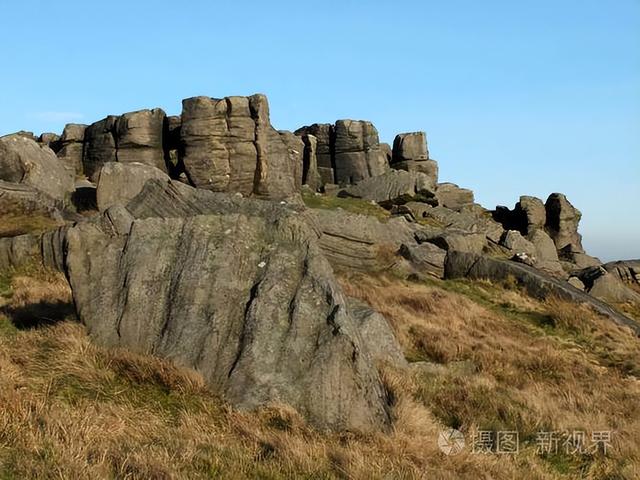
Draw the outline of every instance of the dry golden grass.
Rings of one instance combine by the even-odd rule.
[[[3,215],[0,225],[0,237],[8,237],[20,235],[28,233],[38,233],[53,229],[63,224],[63,222],[59,222],[50,218],[35,214],[37,215]]]
[[[13,272],[0,313],[0,478],[232,478],[467,479],[639,478],[638,460],[640,388],[636,379],[587,350],[574,334],[576,319],[570,316],[569,307],[554,305],[559,315],[542,324],[533,322],[550,307],[525,298],[514,292],[481,285],[487,297],[503,295],[505,316],[468,297],[436,286],[407,283],[388,278],[342,277],[348,294],[364,298],[386,314],[411,359],[431,361],[413,364],[412,373],[384,369],[383,380],[393,397],[394,430],[388,434],[330,433],[315,431],[290,407],[275,404],[256,412],[237,412],[207,390],[199,375],[175,367],[162,360],[99,347],[91,343],[83,327],[67,314],[71,296],[62,276],[47,271]],[[607,457],[541,459],[529,445],[518,456],[474,455],[468,451],[449,457],[438,451],[436,436],[447,425],[456,425],[468,433],[478,428],[510,426],[527,433],[542,425],[558,428],[615,428],[615,450]],[[619,355],[634,355],[638,346],[622,330],[611,333],[610,342],[624,343]],[[600,319],[590,316],[589,339],[599,345]],[[33,322],[15,322],[15,313],[28,311],[41,304]],[[517,319],[514,312],[529,310],[537,315]]]
[[[342,277],[342,284],[348,294],[366,301],[388,318],[409,359],[430,362],[424,372],[419,374],[414,396],[443,423],[464,431],[517,429],[523,441],[533,444],[538,431],[613,430],[616,450],[607,458],[592,457],[536,458],[536,462],[578,477],[600,479],[615,471],[613,478],[637,478],[640,466],[640,341],[633,333],[596,314],[586,307],[557,300],[541,303],[524,296],[509,285],[505,288],[488,283],[452,282],[434,282],[430,285],[406,282],[391,278],[358,275]]]

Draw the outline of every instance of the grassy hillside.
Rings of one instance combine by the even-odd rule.
[[[385,371],[385,382],[393,400],[394,431],[372,435],[323,433],[310,428],[292,409],[276,404],[255,413],[236,412],[207,390],[199,375],[179,369],[162,360],[93,346],[82,326],[73,317],[69,290],[60,274],[31,268],[0,274],[0,441],[0,479],[42,478],[363,478],[628,479],[640,479],[640,342],[631,333],[579,306],[556,301],[541,303],[525,297],[512,286],[460,281],[408,282],[385,276],[343,275],[340,280],[349,295],[366,300],[388,318],[412,363],[411,372]],[[449,426],[460,429],[469,441],[477,430],[519,430],[521,445],[518,455],[474,454],[468,447],[458,455],[444,455],[437,446],[438,433]],[[537,431],[612,430],[612,446],[606,456],[598,453],[541,455],[536,450]]]

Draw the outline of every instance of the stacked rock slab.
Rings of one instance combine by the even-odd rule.
[[[71,172],[76,176],[83,175],[83,161],[84,141],[85,131],[88,126],[81,124],[67,124],[64,129],[62,135],[57,143],[56,154],[64,163]]]
[[[371,122],[366,121],[345,119],[336,121],[335,125],[327,124],[315,124],[298,129],[295,133],[300,136],[313,135],[317,139],[316,154],[316,162],[318,166],[318,172],[322,185],[330,184],[351,185],[364,179],[381,175],[388,171],[389,167],[386,150],[381,147],[377,130]]]
[[[436,161],[429,159],[429,154],[427,145],[426,134],[423,132],[411,132],[397,135],[394,140],[392,154],[392,167],[398,169],[420,172],[425,174],[432,178],[433,182],[437,184],[438,178],[438,166]]]
[[[123,114],[116,120],[115,129],[115,137],[117,161],[122,163],[137,162],[152,166],[166,172],[163,145],[163,137],[165,113],[162,109],[157,108],[150,110],[142,110]]]
[[[241,192],[244,196],[253,194],[269,198],[285,198],[296,192],[296,167],[293,163],[286,140],[270,124],[267,97],[259,94],[248,97],[228,97],[221,99],[206,97],[195,97],[183,100],[182,124],[180,132],[183,163],[190,182],[197,187],[218,191]]]

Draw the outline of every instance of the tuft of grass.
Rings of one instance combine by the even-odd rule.
[[[318,195],[310,193],[302,193],[304,203],[308,208],[321,209],[337,209],[339,208],[352,213],[367,215],[376,217],[379,221],[386,221],[390,216],[389,212],[374,202],[373,203],[365,200],[354,198],[340,198],[336,196],[324,195]]]
[[[37,215],[3,215],[0,225],[0,238],[16,236],[31,233],[41,233],[61,226],[63,223],[45,216]]]

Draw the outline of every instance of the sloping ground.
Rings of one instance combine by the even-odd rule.
[[[277,404],[254,413],[238,413],[207,391],[201,378],[157,359],[95,346],[71,315],[70,293],[61,275],[30,267],[0,275],[0,443],[0,478],[421,478],[634,479],[640,477],[640,342],[632,333],[585,308],[553,299],[543,303],[524,296],[515,286],[458,280],[411,283],[388,277],[357,274],[340,278],[348,294],[368,301],[390,320],[412,365],[412,375],[386,370],[385,381],[393,399],[394,430],[390,434],[320,433],[308,427],[294,410]],[[470,441],[473,430],[519,430],[521,443],[518,455],[473,454],[468,446],[458,455],[445,456],[437,447],[437,434],[449,425],[460,429]],[[612,430],[612,445],[606,457],[602,453],[537,455],[535,433],[546,430]]]

